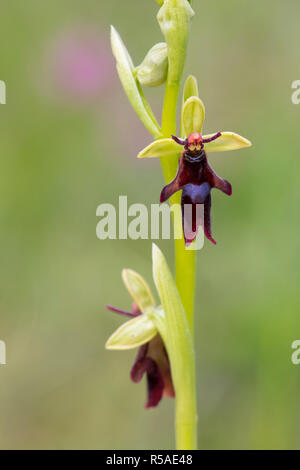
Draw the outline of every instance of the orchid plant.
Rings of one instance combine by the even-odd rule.
[[[188,450],[197,448],[197,414],[195,381],[195,358],[193,333],[196,251],[186,248],[194,243],[199,227],[203,226],[205,236],[215,244],[211,231],[211,189],[216,188],[228,195],[232,194],[231,184],[217,175],[208,163],[207,152],[234,150],[251,146],[248,140],[233,132],[218,132],[206,135],[201,134],[206,110],[199,96],[197,82],[194,76],[187,77],[183,89],[179,138],[176,132],[177,105],[186,55],[190,24],[194,13],[189,0],[156,0],[160,7],[157,17],[165,42],[160,42],[151,48],[140,65],[135,66],[118,32],[111,27],[111,42],[121,83],[134,110],[155,141],[139,152],[138,158],[159,157],[166,184],[161,193],[160,203],[170,199],[171,206],[180,203],[179,191],[182,190],[181,201],[182,212],[181,216],[174,210],[174,234],[182,226],[183,237],[175,240],[175,280],[172,275],[163,254],[157,246],[153,245],[152,255],[153,277],[160,301],[157,305],[146,281],[138,274],[130,270],[124,270],[122,276],[126,287],[133,300],[132,313],[108,305],[108,309],[131,318],[120,327],[109,339],[106,344],[107,349],[120,350],[139,348],[131,373],[132,381],[139,382],[146,374],[148,387],[147,408],[157,406],[163,396],[175,397],[175,422],[177,449]],[[159,124],[143,91],[144,86],[159,86],[166,83],[161,125]],[[192,206],[192,224],[186,223],[185,208],[187,204]],[[204,207],[204,218],[198,215],[199,206]]]

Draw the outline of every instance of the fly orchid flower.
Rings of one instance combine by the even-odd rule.
[[[172,156],[179,158],[179,162],[177,174],[173,181],[166,185],[161,192],[160,202],[165,202],[177,191],[182,190],[181,201],[183,231],[186,245],[188,245],[196,238],[199,226],[203,225],[205,235],[212,243],[216,244],[211,233],[211,189],[216,188],[228,195],[232,194],[231,184],[217,175],[208,163],[207,152],[233,150],[251,146],[250,142],[243,137],[232,132],[220,132],[203,136],[202,131],[205,113],[204,105],[198,96],[189,95],[189,90],[193,93],[197,93],[197,85],[194,81],[193,77],[189,77],[185,87],[181,118],[182,126],[182,134],[187,137],[179,138],[173,135],[171,138],[163,139],[154,142],[139,153],[138,158]],[[188,204],[192,209],[192,220],[188,221],[185,212]],[[197,208],[200,204],[204,206],[204,221]]]
[[[201,214],[197,214],[197,204],[204,204],[204,232],[206,237],[214,244],[216,243],[211,234],[211,223],[210,219],[211,201],[211,189],[216,188],[222,191],[229,196],[233,193],[231,185],[228,181],[221,178],[216,174],[208,163],[206,153],[203,145],[214,141],[222,136],[221,131],[210,137],[203,138],[201,134],[197,132],[192,132],[187,139],[182,139],[172,136],[173,140],[180,145],[184,145],[184,150],[180,156],[178,172],[174,180],[163,188],[160,197],[160,202],[164,202],[177,191],[182,189],[181,203],[182,209],[183,230],[186,245],[188,245],[197,237],[198,226],[202,223]],[[192,206],[192,218],[191,223],[188,223],[184,208],[188,204]]]
[[[139,348],[135,361],[130,374],[132,381],[136,383],[140,382],[146,373],[147,381],[148,396],[146,404],[146,408],[154,407],[158,405],[163,396],[174,397],[175,394],[171,375],[169,358],[164,343],[153,322],[150,315],[163,316],[162,308],[155,307],[155,302],[149,287],[143,278],[133,271],[129,270],[123,270],[122,276],[126,287],[133,299],[132,312],[121,310],[107,305],[108,310],[133,318],[121,326],[109,339],[106,344],[106,349],[117,349],[121,350],[134,348],[138,346]]]

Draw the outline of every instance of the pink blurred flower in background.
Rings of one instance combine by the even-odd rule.
[[[35,81],[43,96],[48,98],[52,103],[75,109],[87,108],[95,112],[98,117],[95,127],[95,141],[97,149],[103,151],[103,142],[99,135],[112,136],[112,128],[118,136],[113,154],[118,162],[123,162],[125,167],[130,162],[136,167],[136,156],[139,150],[143,145],[146,139],[150,140],[147,132],[136,117],[128,118],[131,110],[124,92],[119,89],[119,80],[115,67],[115,63],[111,50],[109,35],[93,25],[76,26],[54,33],[44,48],[42,61],[39,66]],[[149,161],[150,166],[155,164]]]
[[[51,94],[55,93],[55,95],[73,102],[93,102],[105,94],[111,85],[111,81],[114,71],[109,42],[105,36],[93,27],[79,27],[65,32],[57,36],[54,40],[46,57],[46,71],[48,78],[46,81],[50,87]]]

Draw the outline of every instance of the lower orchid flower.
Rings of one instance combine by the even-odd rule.
[[[205,236],[214,244],[216,243],[211,234],[211,189],[216,188],[228,195],[232,194],[231,184],[226,180],[219,177],[211,167],[208,161],[206,152],[213,151],[227,151],[252,146],[248,140],[232,132],[223,132],[202,136],[202,131],[205,113],[204,105],[198,96],[194,96],[197,92],[196,85],[190,95],[187,92],[187,87],[191,87],[193,78],[190,77],[184,93],[181,121],[182,133],[187,138],[179,138],[174,135],[170,138],[157,140],[140,152],[138,158],[173,156],[179,158],[178,172],[175,178],[163,188],[160,197],[160,202],[165,202],[177,191],[182,190],[181,200],[183,232],[186,246],[190,244],[197,236],[199,226],[203,226]],[[200,204],[204,210],[203,216],[198,209]],[[183,152],[181,146],[185,146]]]
[[[106,348],[110,350],[129,350],[135,348],[139,348],[130,376],[133,381],[138,383],[145,375],[147,379],[148,396],[146,403],[146,408],[154,407],[158,405],[163,396],[175,398],[175,407],[176,411],[175,424],[178,449],[194,449],[197,445],[197,438],[196,434],[197,420],[195,369],[195,354],[191,332],[176,284],[163,253],[154,243],[152,249],[152,269],[153,279],[161,305],[157,305],[146,281],[137,273],[128,269],[123,269],[122,276],[125,285],[133,301],[132,311],[125,311],[107,305],[108,309],[131,318],[120,326],[110,337],[106,343]]]
[[[124,311],[107,305],[108,309],[117,313],[134,318],[124,324],[111,336],[106,345],[107,349],[130,349],[134,347],[139,346],[138,352],[130,374],[132,381],[136,383],[140,382],[145,374],[147,378],[147,390],[148,396],[146,404],[146,408],[154,407],[158,405],[163,396],[173,397],[175,396],[171,373],[169,358],[163,341],[147,313],[148,310],[153,314],[162,315],[162,310],[156,307],[150,290],[143,278],[133,271],[129,270],[124,270],[122,274],[124,282],[134,301],[131,312]]]

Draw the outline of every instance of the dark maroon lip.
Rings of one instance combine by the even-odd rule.
[[[206,155],[205,151],[202,148],[202,150],[194,152],[188,151],[187,150],[184,154],[185,161],[186,160],[191,163],[200,163],[205,161]]]
[[[185,150],[183,151],[179,160],[177,174],[173,181],[172,181],[162,189],[160,197],[160,203],[164,202],[179,190],[182,190],[181,200],[182,222],[183,231],[186,247],[197,237],[199,227],[203,226],[205,237],[214,244],[216,244],[211,232],[211,189],[216,188],[230,196],[232,192],[231,184],[217,175],[209,164],[207,159],[205,150],[203,149],[193,151]],[[188,206],[192,206],[191,223],[185,221],[185,209],[188,210]],[[204,215],[202,218],[198,215],[197,206],[203,203]],[[210,141],[217,139],[222,134],[219,133],[205,140]],[[183,144],[186,142],[172,136],[175,141]]]

